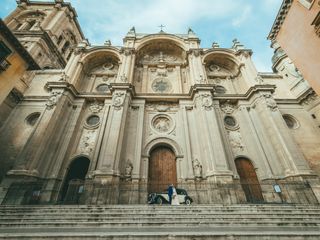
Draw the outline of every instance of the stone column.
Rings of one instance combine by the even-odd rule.
[[[144,101],[140,103],[136,103],[131,107],[135,109],[134,110],[138,112],[138,116],[137,123],[138,123],[137,128],[137,134],[135,137],[135,145],[134,149],[135,149],[133,165],[132,178],[137,179],[144,177],[141,174],[143,164],[141,163],[142,159],[141,157],[142,149],[143,134],[144,128],[143,130],[144,122],[144,111],[145,103]]]
[[[204,76],[204,74],[202,70],[201,64],[201,59],[200,54],[201,56],[201,50],[199,49],[191,49],[188,56],[189,60],[190,76],[190,81],[191,85],[197,84],[198,83],[202,83]]]
[[[213,106],[213,101],[211,92],[207,90],[202,90],[197,94],[196,99],[197,105],[200,122],[201,126],[199,126],[201,134],[203,148],[208,158],[208,168],[206,173],[207,177],[213,177],[217,181],[220,177],[223,178],[226,176],[231,177],[232,173],[229,168],[228,163],[227,156],[223,145],[223,141],[220,129],[221,126],[217,120],[217,115]]]
[[[256,101],[255,106],[255,110],[257,113],[255,117],[262,123],[264,129],[263,130],[268,137],[267,141],[271,142],[272,146],[275,151],[278,162],[281,162],[284,169],[284,175],[289,176],[304,174],[311,174],[310,168],[308,166],[302,154],[297,145],[294,141],[284,121],[275,101],[270,93],[261,93]]]
[[[194,177],[192,161],[193,160],[192,158],[191,145],[190,134],[189,129],[193,127],[189,124],[188,116],[187,115],[187,111],[192,111],[193,109],[193,107],[186,103],[180,103],[181,109],[180,107],[180,112],[179,121],[180,121],[185,124],[183,124],[183,131],[182,129],[183,138],[185,141],[185,150],[186,148],[185,160],[187,164],[185,164],[186,166],[186,172],[184,178],[187,179],[193,179]]]
[[[97,169],[95,172],[96,175],[113,176],[119,177],[120,175],[119,164],[120,160],[124,134],[127,114],[130,100],[131,100],[131,96],[129,91],[129,85],[121,88],[116,84],[112,84],[111,89],[113,91],[112,98],[112,104],[104,132],[104,139],[103,137],[100,153],[98,157]]]
[[[246,145],[250,156],[254,157],[253,161],[263,168],[258,170],[262,178],[269,178],[274,177],[275,173],[272,170],[270,163],[274,166],[277,166],[276,160],[273,155],[269,150],[265,149],[265,146],[262,140],[263,137],[261,131],[254,126],[258,123],[254,119],[254,117],[249,115],[251,111],[250,107],[240,106],[238,113],[239,121],[241,125],[241,129],[243,133],[247,133],[242,137],[251,145]]]
[[[122,48],[122,56],[123,56],[122,60],[122,64],[119,70],[119,72],[117,80],[118,83],[132,83],[133,79],[134,67],[134,49],[130,48]]]

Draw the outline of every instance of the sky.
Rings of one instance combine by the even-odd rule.
[[[164,25],[164,31],[171,34],[180,33],[187,33],[189,26],[201,40],[201,47],[206,48],[210,48],[213,42],[218,42],[221,47],[228,48],[232,46],[232,40],[236,38],[249,49],[253,49],[253,60],[259,72],[271,72],[271,58],[274,52],[270,47],[270,42],[267,37],[282,2],[281,0],[172,0],[69,0],[78,13],[78,20],[86,38],[94,45],[102,45],[106,40],[110,39],[113,45],[122,46],[122,40],[131,27],[135,26],[136,32],[141,33],[156,33],[160,31],[159,25]],[[16,0],[0,0],[0,17],[5,18],[16,6]]]

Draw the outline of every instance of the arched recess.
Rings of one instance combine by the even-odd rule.
[[[205,69],[206,77],[208,79],[208,83],[213,84],[218,84],[225,88],[227,93],[234,93],[238,86],[234,85],[232,80],[237,79],[241,77],[240,67],[241,65],[239,61],[232,50],[224,49],[226,50],[218,50],[210,51],[206,52],[203,58],[203,65]]]
[[[155,37],[152,39],[144,42],[137,48],[134,69],[134,78],[133,82],[137,92],[144,92],[159,94],[168,93],[182,93],[187,73],[186,68],[188,64],[187,57],[187,53],[183,45],[175,39],[159,37]]]
[[[72,204],[73,203],[78,203],[83,189],[85,178],[89,168],[90,162],[90,161],[87,157],[81,156],[76,158],[70,163],[65,175],[63,184],[60,193],[60,200],[63,202]]]
[[[46,15],[45,13],[39,10],[33,11],[35,10],[28,10],[23,12],[17,17],[16,18],[16,26],[13,27],[15,28],[16,30],[19,25],[19,30],[29,30],[33,28],[35,26],[38,28],[41,24],[41,22],[45,19]],[[36,29],[34,30],[38,30],[40,29]]]
[[[235,163],[238,174],[239,174],[240,180],[241,185],[246,197],[248,203],[249,202],[254,203],[258,202],[262,202],[264,201],[260,184],[254,167],[251,161],[248,159],[244,157],[240,157],[235,159]]]
[[[177,158],[183,158],[183,153],[181,148],[177,142],[172,139],[163,137],[159,137],[152,140],[147,143],[144,148],[143,153],[142,155],[146,157],[150,157],[150,154],[152,150],[158,146],[167,146],[172,149]]]
[[[147,174],[148,178],[148,192],[160,191],[161,192],[165,190],[168,186],[168,184],[176,184],[179,177],[179,167],[177,163],[177,159],[183,158],[183,153],[181,148],[174,140],[167,138],[158,138],[151,141],[144,147],[143,156],[148,159],[148,164],[144,170]],[[153,177],[152,178],[152,174],[156,173],[158,170],[158,174]]]
[[[80,60],[82,68],[78,74],[80,75],[74,78],[77,82],[76,81],[75,85],[78,91],[83,92],[97,92],[96,87],[102,84],[106,84],[115,83],[118,73],[120,61],[120,57],[118,52],[113,49],[101,49],[99,48],[92,50],[88,53]]]

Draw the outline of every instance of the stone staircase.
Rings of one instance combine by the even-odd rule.
[[[132,240],[139,239],[222,239],[232,240],[245,239],[300,239],[320,239],[320,205],[254,205],[248,204],[246,205],[194,205],[188,206],[182,205],[178,206],[138,205],[96,205],[92,206],[80,205],[11,206],[0,206],[0,239],[111,239],[128,239]]]

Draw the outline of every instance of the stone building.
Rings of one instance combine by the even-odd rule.
[[[187,190],[197,203],[291,202],[296,203],[317,203],[320,199],[319,179],[320,169],[319,99],[286,55],[276,47],[273,65],[274,72],[258,73],[251,59],[252,52],[235,39],[231,48],[221,48],[216,42],[209,48],[200,48],[200,40],[190,28],[186,34],[170,34],[162,31],[152,34],[140,34],[132,27],[125,37],[123,46],[114,46],[108,41],[102,46],[92,46],[84,38],[76,18],[76,12],[69,4],[57,0],[53,3],[19,0],[17,9],[4,20],[42,68],[30,75],[30,85],[19,104],[12,110],[0,129],[0,142],[1,184],[0,201],[5,204],[52,203],[59,202],[97,204],[146,203],[148,193],[163,190],[171,183]]]
[[[288,55],[302,74],[312,87],[317,94],[320,94],[320,79],[319,75],[320,63],[320,0],[283,0],[280,8],[270,32],[268,38],[270,40],[277,43]]]

